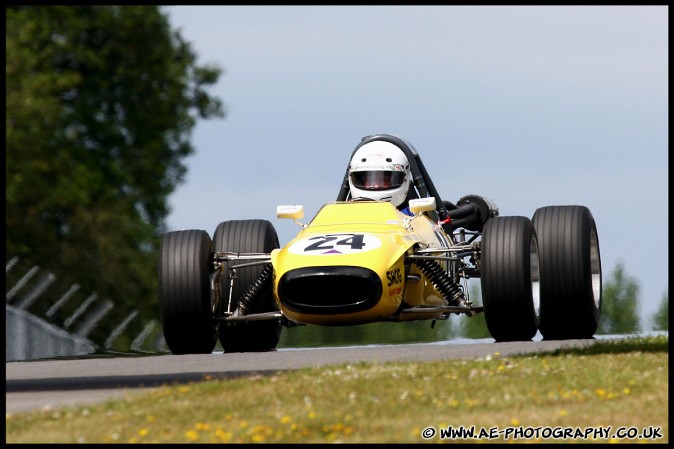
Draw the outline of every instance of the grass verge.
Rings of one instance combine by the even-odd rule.
[[[502,356],[496,352],[486,358],[425,362],[359,363],[283,372],[272,375],[164,386],[147,393],[129,393],[126,398],[85,406],[69,406],[47,411],[6,415],[6,442],[11,443],[422,443],[456,442],[469,443],[511,442],[522,443],[668,443],[668,335],[596,343],[586,348],[561,350],[532,356]]]

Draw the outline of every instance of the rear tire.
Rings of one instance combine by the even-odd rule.
[[[485,223],[482,236],[481,270],[481,285],[485,319],[489,332],[497,342],[532,340],[537,333],[540,318],[538,245],[534,228],[528,217],[493,217]]]
[[[203,354],[212,352],[217,342],[216,324],[214,320],[211,305],[210,284],[209,279],[212,256],[212,241],[207,232],[200,230],[186,230],[167,233],[163,236],[160,247],[159,272],[159,294],[160,316],[165,341],[172,354]]]
[[[265,220],[234,220],[222,222],[218,225],[214,234],[214,247],[217,252],[268,253],[279,246],[278,236],[272,224]],[[279,341],[282,329],[281,319],[270,320],[230,323],[222,323],[219,330],[219,338],[225,352],[244,352],[267,351],[275,349]],[[242,295],[255,281],[263,270],[263,265],[257,265],[237,269],[232,296],[231,311],[236,310]],[[226,310],[229,299],[230,284],[229,269],[232,265],[239,265],[253,260],[239,260],[223,263],[224,267],[220,288],[222,296],[223,310]],[[268,287],[256,301],[255,308],[248,313],[260,313],[277,311],[272,295],[272,289]]]
[[[591,339],[598,328],[601,308],[602,280],[600,254],[596,225],[592,215],[588,208],[583,206],[550,206],[537,209],[532,219],[539,239],[541,270],[541,319],[540,330],[545,340]]]

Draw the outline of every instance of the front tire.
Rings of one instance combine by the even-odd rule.
[[[277,234],[272,224],[265,220],[233,220],[223,222],[218,225],[214,234],[214,244],[216,252],[269,253],[280,245]],[[279,341],[282,329],[281,319],[233,323],[224,323],[220,326],[219,335],[220,342],[225,352],[243,352],[266,351],[275,349]],[[232,290],[231,311],[236,309],[243,294],[258,278],[263,269],[262,265],[253,266],[237,269],[235,282]],[[253,260],[239,260],[224,263],[220,289],[222,296],[223,309],[226,309],[229,301],[230,284],[229,269],[232,265],[239,265]],[[248,313],[263,313],[277,310],[272,296],[271,285],[256,299],[255,308]]]
[[[213,318],[211,302],[209,275],[213,252],[211,239],[207,232],[200,230],[173,231],[163,235],[160,247],[159,272],[159,293],[160,319],[166,344],[173,354],[203,354],[212,352],[217,342],[216,324]]]
[[[480,263],[482,295],[485,319],[489,332],[497,342],[510,341],[531,341],[537,332],[540,318],[538,245],[535,230],[530,220],[526,217],[513,216],[511,217],[495,217],[488,220],[484,227],[481,244],[482,248]]]
[[[596,225],[592,215],[588,208],[583,206],[550,206],[537,209],[532,219],[539,239],[541,266],[541,319],[540,330],[545,340],[591,339],[598,328],[601,306],[602,283],[600,253]]]

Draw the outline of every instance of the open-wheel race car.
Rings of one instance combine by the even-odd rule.
[[[409,191],[404,212],[389,201],[355,197],[348,167],[337,200],[324,204],[309,223],[302,224],[303,206],[277,206],[277,218],[293,219],[302,229],[282,248],[272,222],[262,219],[224,221],[218,224],[212,237],[204,230],[180,230],[166,233],[162,238],[158,270],[160,315],[164,337],[169,350],[175,354],[212,353],[219,339],[225,353],[275,350],[283,328],[301,325],[343,326],[385,321],[442,320],[459,313],[471,317],[482,312],[489,332],[496,342],[532,340],[539,330],[544,340],[593,338],[600,317],[602,286],[600,254],[596,224],[588,207],[576,205],[548,206],[537,209],[531,219],[523,216],[501,216],[491,199],[469,194],[454,203],[441,199],[415,148],[406,140],[388,133],[364,137],[351,155],[367,144],[396,145],[408,160]],[[467,281],[472,278],[480,278],[481,304],[475,304],[468,294]]]

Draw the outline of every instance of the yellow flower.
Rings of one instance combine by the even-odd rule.
[[[199,422],[195,424],[195,429],[200,430],[206,431],[210,430],[210,425],[205,423],[203,423]]]
[[[234,435],[230,432],[223,431],[222,429],[218,428],[215,432],[216,437],[218,437],[221,441],[226,442],[230,440],[233,436]]]
[[[147,436],[149,433],[149,429],[145,428],[141,429],[140,429],[138,433],[141,437]]]
[[[190,430],[185,433],[185,436],[189,439],[193,441],[195,441],[199,439],[199,435],[196,431],[192,430]]]

